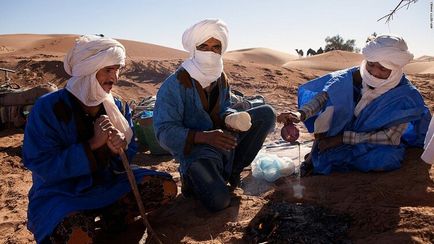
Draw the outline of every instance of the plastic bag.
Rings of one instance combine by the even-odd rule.
[[[295,171],[295,166],[293,161],[288,157],[280,157],[273,154],[265,153],[259,153],[253,161],[251,165],[252,169],[252,174],[254,178],[264,179],[269,182],[273,182],[279,178],[293,174]]]

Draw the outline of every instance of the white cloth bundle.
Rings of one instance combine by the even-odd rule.
[[[72,76],[67,82],[66,89],[69,91],[83,103],[87,106],[96,106],[102,103],[112,124],[121,132],[124,134],[128,143],[132,140],[133,133],[127,121],[117,107],[111,94],[104,91],[96,78],[96,73],[102,68],[113,65],[125,65],[125,49],[121,43],[111,38],[95,36],[81,36],[76,42],[73,48],[67,54],[64,60],[64,67],[66,72]]]
[[[243,132],[249,130],[252,124],[251,123],[251,118],[248,112],[236,112],[226,116],[225,120],[225,124],[229,127]]]

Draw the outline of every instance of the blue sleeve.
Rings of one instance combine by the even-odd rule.
[[[162,147],[169,151],[173,155],[183,155],[187,140],[189,137],[191,139],[192,135],[191,131],[185,127],[183,122],[184,118],[184,109],[185,89],[177,80],[173,74],[163,83],[158,92],[154,109],[153,120],[156,137]]]
[[[220,113],[220,117],[224,122],[225,117],[230,114],[233,113],[237,112],[237,110],[231,108],[230,91],[230,87],[225,87],[227,88],[223,88],[223,94],[222,92],[223,97],[223,101],[222,108]]]
[[[326,106],[334,106],[333,121],[328,135],[335,135],[339,133],[352,118],[354,105],[353,104],[353,89],[352,74],[356,68],[351,69],[337,71],[315,79],[306,83],[299,87],[298,94],[298,107],[299,109],[313,99],[319,92],[327,92],[328,98]],[[303,122],[310,133],[314,133],[314,123],[319,114],[316,114]]]
[[[304,105],[308,103],[319,93],[323,91],[325,86],[330,79],[332,78],[331,74],[327,74],[327,75],[317,78],[306,83],[302,85],[298,88],[298,109],[301,109]],[[305,125],[309,133],[313,133],[314,131],[314,123],[316,119],[318,116],[318,114],[316,114],[307,119],[303,122]]]
[[[67,134],[75,132],[75,127],[71,126],[72,121],[67,125],[61,123],[55,116],[50,105],[46,106],[39,101],[32,109],[26,125],[23,146],[23,161],[25,166],[32,171],[34,177],[38,177],[44,181],[49,183],[53,183],[65,180],[71,178],[86,175],[90,175],[91,171],[90,167],[90,163],[85,150],[86,145],[82,144],[70,144],[67,140]]]

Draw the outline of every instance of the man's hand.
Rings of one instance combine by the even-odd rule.
[[[196,132],[195,136],[194,141],[197,144],[207,144],[216,147],[216,148],[228,151],[233,149],[235,148],[237,144],[236,139],[235,137],[229,134],[225,134],[222,130],[218,129],[216,130],[207,131],[201,132]]]
[[[88,141],[90,146],[91,150],[94,150],[102,146],[107,143],[109,135],[109,130],[113,128],[114,128],[107,115],[103,115],[101,116],[95,120],[94,127],[94,136]]]
[[[339,135],[338,135],[330,137],[325,137],[321,139],[319,139],[318,144],[319,153],[335,147],[339,146],[343,144],[343,135],[341,134]]]
[[[127,142],[125,138],[125,135],[117,129],[114,128],[110,130],[108,139],[107,144],[109,148],[113,153],[118,154],[120,153],[120,149],[125,149],[127,146]]]
[[[303,120],[304,119],[302,114],[299,112],[295,112],[289,111],[291,112],[286,112],[282,113],[277,116],[277,121],[278,123],[282,123],[285,125],[292,123],[297,123]]]

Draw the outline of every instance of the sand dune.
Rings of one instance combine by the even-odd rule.
[[[51,35],[19,34],[14,35],[0,35],[0,46],[2,46],[9,50],[7,54],[14,55],[30,55],[40,53],[55,55],[63,55],[72,45],[77,35]]]
[[[14,35],[0,35],[0,55],[11,55],[18,56],[22,55],[29,56],[40,54],[58,56],[63,56],[72,46],[78,35],[58,34],[48,35],[26,34],[16,34]],[[128,57],[133,58],[166,59],[170,59],[183,58],[187,57],[187,52],[152,44],[128,40],[118,39],[126,48]]]
[[[409,64],[404,67],[404,71],[409,74],[434,74],[434,57],[425,55],[415,59]]]
[[[304,58],[299,58],[294,55],[266,48],[250,48],[231,51],[225,54],[224,59],[242,62],[282,66],[286,68],[309,69],[329,72],[354,66],[359,65],[362,59],[362,54],[340,51],[333,51],[322,54]],[[0,57],[4,58],[11,57],[23,57],[42,58],[46,59],[51,57],[57,59],[61,59],[71,47],[78,35],[66,34],[14,34],[10,35],[0,35]],[[158,45],[129,40],[118,39],[126,47],[128,58],[135,59],[151,59],[155,60],[168,59],[182,59],[186,58],[188,54],[183,51]],[[413,62],[405,67],[405,71],[410,74],[423,74],[434,73],[434,57],[430,56],[421,56]]]
[[[434,56],[431,56],[425,55],[420,57],[419,57],[414,60],[416,61],[434,61]]]
[[[278,51],[266,48],[251,48],[247,49],[243,49],[231,51],[225,54],[223,58],[237,61],[248,62],[268,64],[280,66],[284,64],[289,61],[294,60],[298,58],[297,56]]]
[[[326,71],[333,71],[347,68],[359,65],[363,58],[361,54],[343,51],[331,51],[329,52],[304,58],[302,58],[290,61],[284,64],[283,67],[290,68],[296,68],[301,69],[305,68],[321,70]]]
[[[404,71],[409,74],[434,74],[434,61],[420,61],[416,62],[413,62],[409,64],[404,67]]]
[[[341,51],[332,51],[322,54],[298,59],[290,61],[284,64],[283,67],[287,68],[308,69],[327,71],[328,72],[347,68],[359,65],[363,58],[361,54],[349,52]],[[404,71],[409,74],[434,74],[434,57],[428,56],[423,56],[416,59],[408,65],[404,67]]]
[[[125,47],[127,51],[127,56],[133,58],[137,57],[149,59],[174,59],[185,58],[188,56],[187,52],[171,48],[161,46],[157,45],[134,41],[118,39]]]

